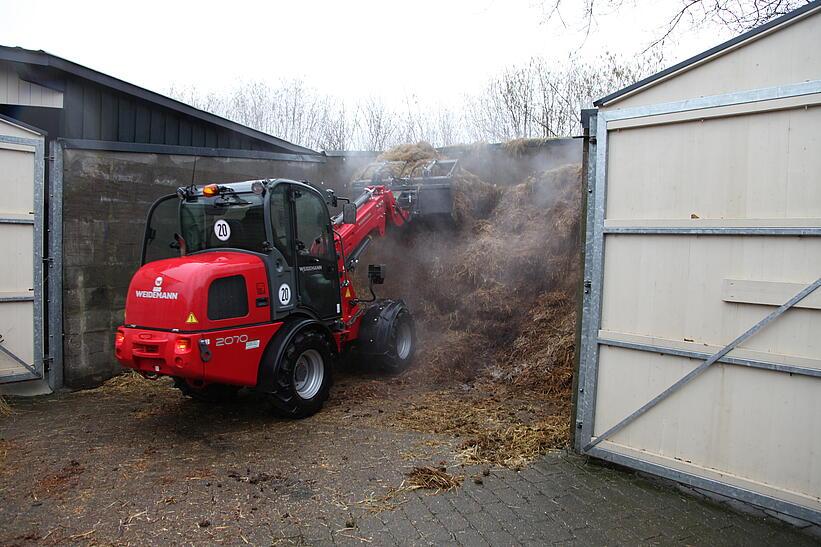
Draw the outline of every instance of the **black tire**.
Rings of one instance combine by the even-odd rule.
[[[202,387],[192,386],[189,382],[182,378],[174,378],[174,386],[182,392],[182,394],[197,401],[215,404],[229,402],[235,400],[241,387],[222,384],[208,384]]]
[[[414,322],[410,312],[404,305],[391,323],[387,344],[387,352],[376,357],[377,364],[381,369],[390,374],[397,374],[407,369],[412,363],[415,355],[417,342]]]
[[[332,362],[333,356],[328,336],[316,330],[311,329],[297,333],[284,351],[280,362],[275,369],[275,380],[276,390],[270,397],[277,412],[285,417],[297,419],[310,416],[319,411],[328,398],[332,380]],[[314,367],[321,367],[321,378],[308,380],[311,374],[316,374]]]

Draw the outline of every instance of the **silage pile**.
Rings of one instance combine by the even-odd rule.
[[[366,257],[367,262],[387,264],[387,283],[377,289],[380,296],[405,299],[415,314],[421,337],[417,371],[436,381],[471,381],[480,376],[490,376],[495,380],[524,387],[554,391],[556,386],[543,382],[549,376],[555,381],[555,368],[567,368],[572,355],[575,296],[579,273],[580,170],[577,164],[543,172],[515,186],[497,187],[461,169],[454,184],[453,222],[432,224],[423,219],[412,222],[406,229],[396,231],[389,241],[377,241]],[[380,159],[395,160],[407,159],[414,165],[440,156],[427,144],[401,146],[384,154]],[[358,273],[361,282],[364,267]]]
[[[422,430],[462,431],[472,437],[466,441],[464,460],[489,462],[522,461],[514,455],[493,453],[504,443],[522,445],[522,450],[544,453],[545,446],[561,444],[559,437],[566,439],[574,347],[575,297],[579,279],[580,168],[576,164],[538,173],[515,186],[498,187],[462,169],[455,180],[453,217],[450,222],[415,220],[405,229],[394,232],[391,241],[377,241],[364,259],[370,263],[384,263],[388,267],[386,284],[376,289],[380,297],[403,298],[414,313],[419,334],[417,365],[405,375],[407,382],[425,384],[437,389],[447,386],[463,386],[476,396],[468,404],[480,412],[466,412],[464,427],[449,423],[459,419],[458,405],[447,403],[448,397],[437,392],[431,401],[413,405],[402,420],[405,426]],[[510,405],[482,396],[508,394],[517,398],[537,396],[550,413],[523,418],[515,416],[499,419],[500,410]],[[408,165],[417,166],[440,156],[431,146],[421,143],[392,149],[379,159],[387,161],[408,160]],[[447,420],[449,425],[436,425],[436,420]],[[362,285],[364,271],[360,271],[358,285]]]

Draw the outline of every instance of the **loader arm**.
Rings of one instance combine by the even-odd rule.
[[[337,342],[341,348],[347,340],[357,339],[360,320],[366,308],[358,298],[352,282],[352,272],[356,267],[360,257],[373,239],[385,235],[389,226],[403,226],[410,218],[410,213],[397,204],[394,194],[386,186],[368,186],[354,202],[357,207],[356,222],[345,224],[341,214],[333,218],[334,239],[338,260],[342,308],[342,328],[337,334]]]
[[[343,224],[341,214],[333,218],[339,254],[349,257],[371,237],[378,236],[384,236],[388,225],[401,226],[409,220],[410,212],[399,207],[393,194],[386,186],[369,186],[363,192],[354,202],[357,207],[356,222],[352,224]]]

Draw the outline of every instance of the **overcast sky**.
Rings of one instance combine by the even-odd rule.
[[[681,0],[626,0],[617,12],[600,17],[586,39],[580,14],[573,9],[581,0],[566,0],[562,18],[545,23],[544,8],[549,0],[416,0],[397,2],[378,0],[258,2],[242,1],[155,2],[0,0],[0,44],[43,50],[163,94],[173,85],[220,92],[244,80],[276,81],[283,78],[300,78],[323,92],[351,99],[372,95],[394,102],[410,95],[448,105],[482,84],[504,67],[539,55],[562,61],[575,52],[589,61],[608,51],[629,57],[637,54],[662,32],[664,25]],[[724,30],[710,27],[699,32],[679,32],[675,43],[665,49],[665,64],[670,64],[702,51],[731,36]]]

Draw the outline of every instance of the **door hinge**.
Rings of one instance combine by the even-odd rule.
[[[583,284],[585,294],[589,294],[591,290],[592,284],[593,283],[589,280],[585,280]]]

